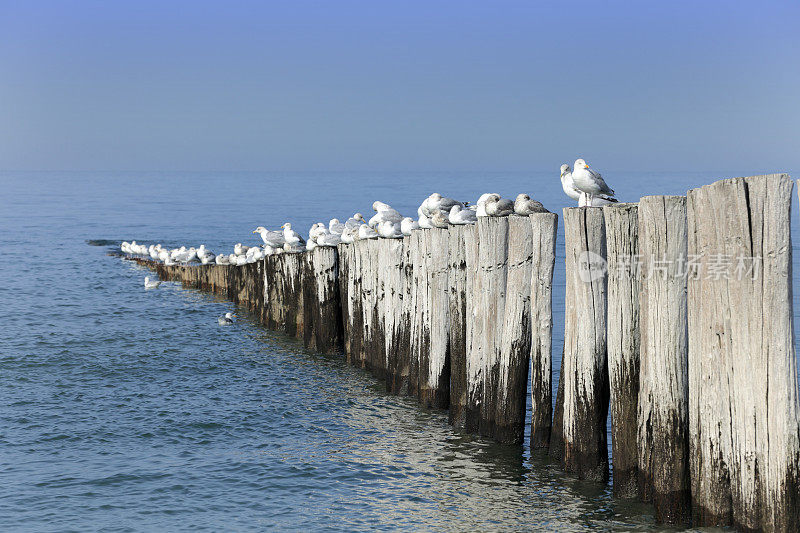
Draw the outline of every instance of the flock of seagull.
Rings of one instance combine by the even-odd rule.
[[[502,197],[496,193],[487,193],[480,196],[475,205],[445,197],[438,193],[433,193],[424,200],[417,209],[417,219],[405,217],[390,205],[379,201],[373,203],[372,208],[375,213],[368,221],[358,212],[343,222],[335,218],[326,223],[319,222],[312,225],[306,239],[293,229],[291,223],[285,223],[280,230],[270,230],[260,225],[252,233],[260,235],[264,245],[250,247],[237,242],[231,254],[215,254],[202,244],[198,248],[182,246],[171,250],[159,244],[149,246],[132,242],[121,242],[121,252],[130,255],[148,257],[168,265],[195,263],[240,266],[259,261],[270,255],[285,253],[297,253],[321,247],[352,243],[358,240],[379,239],[400,239],[419,229],[445,228],[451,225],[475,224],[479,217],[503,217],[513,215],[527,216],[534,213],[547,212],[543,205],[526,194],[519,194],[514,201]],[[591,169],[583,159],[577,159],[572,169],[568,164],[561,165],[561,182],[564,193],[578,202],[578,206],[600,206],[618,202],[613,191],[598,172]],[[146,279],[145,288],[156,288],[158,282]]]

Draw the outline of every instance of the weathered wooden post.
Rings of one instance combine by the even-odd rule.
[[[688,414],[688,355],[686,281],[687,239],[686,216],[686,198],[681,196],[645,196],[640,201],[638,210],[639,230],[639,247],[642,258],[640,310],[640,369],[638,407],[639,493],[643,500],[654,503],[657,522],[688,524],[691,518],[689,469]]]
[[[428,323],[429,342],[427,354],[422,353],[420,358],[418,399],[422,405],[429,408],[447,409],[449,402],[450,361],[449,356],[449,312],[448,247],[449,230],[445,228],[433,228],[423,232],[425,247],[425,261],[427,281],[426,300],[424,306]]]
[[[404,270],[403,263],[404,251],[403,240],[395,239],[381,239],[379,244],[378,269],[380,273],[379,286],[380,291],[383,296],[381,311],[383,323],[384,352],[386,356],[386,390],[391,393],[398,394],[401,387],[402,377],[400,371],[402,364],[402,349],[400,344],[403,309],[403,280]]]
[[[465,233],[468,227],[463,225],[455,225],[448,228],[450,233],[448,242],[449,284],[450,349],[450,382],[449,421],[451,425],[460,428],[465,426],[465,412],[467,397],[467,373],[466,368],[467,346],[466,326],[467,322],[466,287],[467,281],[465,247]]]
[[[478,332],[482,330],[482,324],[478,323],[478,295],[481,288],[480,280],[478,274],[478,235],[477,224],[465,226],[463,231],[464,241],[464,252],[466,273],[465,296],[465,333],[466,355],[465,362],[466,384],[466,402],[464,410],[464,426],[466,431],[475,433],[479,431],[480,425],[482,400],[484,391],[483,383],[484,359],[479,344],[480,336]]]
[[[383,335],[383,317],[381,313],[383,297],[380,281],[383,274],[380,270],[379,257],[380,239],[358,241],[358,248],[361,253],[362,287],[364,332],[364,355],[365,367],[377,378],[382,380],[385,376],[386,363],[385,346]]]
[[[501,290],[505,293],[503,319],[499,326],[501,330],[498,344],[497,371],[493,401],[495,409],[493,420],[492,437],[499,442],[521,444],[524,438],[528,375],[531,349],[531,291],[533,247],[532,236],[532,225],[529,217],[511,216],[506,219],[508,224],[506,245],[507,251],[507,258],[504,265],[506,269],[506,285]]]
[[[566,471],[575,474],[578,478],[606,482],[609,474],[606,429],[609,393],[608,386],[606,332],[606,251],[604,218],[602,208],[565,208],[564,213],[566,262],[565,339],[563,370],[559,380],[563,383],[563,463]]]
[[[552,329],[553,323],[552,300],[552,282],[555,263],[555,252],[557,229],[557,215],[553,213],[537,213],[530,216],[532,249],[531,290],[531,389],[532,401],[531,424],[531,448],[545,448],[549,446],[552,423]]]
[[[475,306],[475,324],[473,328],[473,350],[477,350],[480,359],[483,363],[482,379],[483,383],[483,393],[481,402],[479,430],[482,435],[495,437],[495,420],[497,411],[498,385],[500,377],[500,349],[504,327],[507,278],[508,242],[509,222],[508,217],[480,217],[477,223],[478,255],[478,267],[476,275]]]
[[[281,279],[283,286],[282,290],[283,298],[278,304],[284,309],[284,317],[283,330],[289,335],[301,339],[303,338],[304,323],[302,290],[303,274],[303,253],[284,253],[279,256],[283,259],[281,265],[283,269]]]
[[[410,255],[412,266],[412,294],[410,310],[411,329],[409,338],[410,352],[409,394],[419,397],[420,391],[419,384],[425,375],[423,369],[427,369],[427,363],[422,359],[427,358],[430,347],[430,334],[428,308],[428,274],[426,257],[427,253],[427,230],[413,231],[410,237],[411,246]]]
[[[407,236],[402,239],[402,258],[401,262],[402,268],[400,289],[401,293],[401,310],[400,321],[398,325],[398,349],[396,379],[393,391],[398,394],[411,395],[415,393],[415,377],[412,379],[412,354],[411,335],[415,312],[413,307],[414,291],[414,279],[412,255],[412,237]]]
[[[340,300],[338,262],[338,253],[336,247],[318,247],[305,254],[305,282],[303,287],[305,324],[304,341],[305,346],[325,354],[337,353],[341,351],[342,345],[342,308]]]
[[[693,516],[695,526],[730,525],[742,530],[795,531],[800,520],[800,431],[792,301],[792,250],[790,219],[792,182],[786,173],[725,180],[689,191],[687,207],[688,231],[689,414],[690,456]]]
[[[608,272],[608,301],[607,334],[611,421],[612,452],[614,472],[613,479],[613,494],[619,497],[634,497],[638,495],[638,475],[639,463],[637,415],[639,403],[640,329],[639,322],[640,285],[639,217],[637,204],[615,204],[603,207],[606,229]]]
[[[338,244],[340,259],[340,285],[343,310],[343,315],[345,335],[345,350],[347,361],[350,365],[363,367],[364,341],[363,333],[364,329],[362,310],[363,305],[360,244],[361,240],[351,244]]]

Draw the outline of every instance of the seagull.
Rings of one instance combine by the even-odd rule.
[[[436,211],[440,211],[445,214],[449,213],[453,205],[463,206],[463,204],[451,198],[442,197],[442,195],[438,193],[433,193],[422,203],[421,207],[424,214],[429,218],[433,216]]]
[[[329,221],[328,229],[331,234],[336,234],[341,235],[345,228],[345,225],[335,218],[334,218]]]
[[[331,247],[340,244],[342,241],[342,235],[334,233],[325,233],[317,236],[316,241],[317,246],[327,246]]]
[[[603,179],[600,173],[590,169],[583,159],[577,159],[575,162],[572,178],[575,188],[587,194],[587,203],[590,204],[593,196],[609,197],[613,197],[615,193],[606,183]]]
[[[258,226],[252,233],[259,233],[261,237],[264,244],[274,247],[281,247],[285,242],[283,232],[277,231],[272,231],[268,230],[262,226]]]
[[[379,201],[375,201],[372,206],[376,214],[367,222],[370,227],[376,228],[378,224],[388,221],[394,223],[399,223],[402,221],[403,217],[398,211],[387,204]]]
[[[419,229],[420,227],[419,223],[410,217],[405,217],[401,222],[401,232],[406,236],[410,236],[412,231]]]
[[[535,213],[543,213],[547,211],[541,203],[535,200],[532,200],[529,195],[522,193],[517,196],[517,197],[514,203],[514,210],[515,214],[525,216]]]
[[[431,223],[430,219],[424,212],[423,206],[418,207],[418,227],[421,229],[429,229],[433,227]]]
[[[507,216],[514,213],[514,203],[510,200],[501,198],[499,194],[490,194],[483,205],[487,216],[502,217]]]
[[[360,240],[375,239],[379,237],[378,233],[368,225],[364,224],[359,227],[358,232],[358,239]]]
[[[367,222],[366,221],[361,213],[356,213],[345,222],[345,228],[354,228],[358,231],[359,226]]]
[[[341,236],[342,243],[347,244],[352,244],[357,238],[358,228],[354,227],[346,227],[342,233]]]
[[[477,216],[476,212],[468,208],[462,209],[455,205],[451,208],[448,218],[449,224],[458,225],[474,224],[477,220]]]
[[[449,217],[439,210],[436,210],[431,217],[430,221],[433,227],[438,228],[447,228],[449,225],[448,218]],[[458,207],[454,205],[453,207]]]
[[[144,277],[144,286],[146,290],[151,289],[158,288],[161,283],[161,281],[157,280],[150,280],[149,276]]]
[[[567,196],[579,202],[579,207],[599,207],[619,202],[614,197],[603,195],[598,195],[588,200],[586,194],[575,187],[572,174],[572,170],[568,164],[561,164],[561,176],[562,188]]]
[[[379,223],[375,228],[381,238],[390,239],[395,239],[402,238],[403,234],[400,223],[395,223],[388,220]]]
[[[232,325],[234,323],[234,319],[236,316],[235,314],[231,312],[227,312],[224,316],[218,317],[218,324],[222,326]]]
[[[287,222],[282,226],[285,242],[285,244],[290,245],[290,247],[294,247],[294,245],[305,244],[305,240],[295,231],[291,229],[291,224]],[[283,249],[286,249],[285,245]]]
[[[479,198],[476,204],[477,205],[477,209],[476,213],[477,217],[483,217],[488,216],[485,209],[485,205],[490,196],[495,196],[500,197],[500,195],[496,193],[483,193]]]
[[[306,246],[304,241],[302,242],[296,242],[292,243],[288,242],[283,245],[283,251],[289,253],[300,253],[306,251]]]

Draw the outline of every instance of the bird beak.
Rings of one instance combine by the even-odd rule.
[[[252,234],[253,232],[253,234],[257,233],[257,230],[253,230]]]

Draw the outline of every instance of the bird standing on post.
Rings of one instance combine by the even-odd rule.
[[[614,192],[604,181],[601,174],[589,168],[589,167],[583,159],[577,159],[574,164],[574,168],[571,175],[574,186],[577,190],[586,194],[586,205],[591,206],[593,201],[594,197],[598,196],[606,199],[613,198]]]

